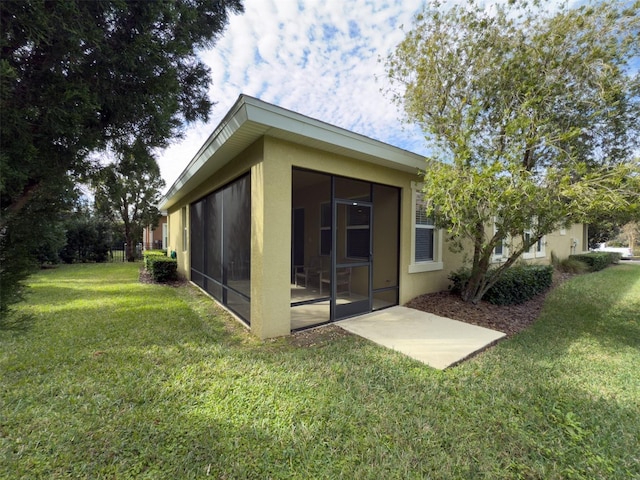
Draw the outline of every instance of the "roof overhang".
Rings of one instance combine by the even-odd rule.
[[[305,116],[242,94],[178,178],[162,198],[159,207],[162,211],[169,209],[201,184],[203,180],[209,177],[233,160],[236,156],[263,136],[269,136],[290,142],[410,173],[417,173],[419,169],[424,168],[424,157],[353,132]]]

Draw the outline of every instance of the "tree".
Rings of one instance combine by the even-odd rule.
[[[198,50],[212,46],[227,24],[229,15],[243,11],[241,0],[179,0],[158,2],[130,0],[96,1],[3,0],[0,4],[0,163],[0,232],[4,261],[0,277],[3,290],[26,276],[29,272],[21,258],[34,252],[24,251],[8,238],[21,228],[21,217],[31,202],[40,202],[43,217],[55,217],[55,187],[70,178],[82,177],[93,168],[93,152],[125,152],[136,142],[148,152],[167,145],[170,140],[181,135],[187,123],[207,119],[212,104],[207,95],[210,78],[208,69],[197,56]],[[35,239],[39,236],[39,222],[34,222],[31,232]],[[47,195],[53,195],[48,201],[41,201]]]
[[[65,245],[57,252],[60,260],[66,263],[81,262],[106,262],[109,257],[109,251],[112,244],[112,227],[110,222],[96,214],[87,203],[78,203],[74,211],[67,215],[63,225],[65,230]]]
[[[35,192],[31,200],[21,210],[20,215],[13,219],[10,228],[0,229],[0,317],[7,315],[10,305],[22,299],[22,287],[20,282],[26,274],[46,262],[51,261],[54,257],[53,251],[64,244],[64,230],[62,226],[65,213],[71,210],[79,194],[71,178],[61,179],[58,184],[49,184]]]
[[[640,237],[640,221],[636,221],[634,222],[630,222],[626,224],[621,228],[621,232],[623,237],[630,249],[634,252],[637,244]]]
[[[144,227],[148,225],[157,226],[160,214],[156,206],[159,202],[161,189],[165,186],[155,159],[151,157],[147,157],[144,162],[139,158],[128,157],[101,169],[94,177],[93,183],[95,195],[96,210],[111,220],[113,226],[122,222],[126,246],[126,256],[129,261],[135,261],[135,245],[142,240],[142,232]]]
[[[617,219],[608,217],[603,217],[591,222],[588,226],[588,247],[591,249],[596,249],[601,243],[605,243],[615,238],[620,234],[621,226]]]
[[[627,234],[627,239],[631,239],[628,234],[633,231],[633,225],[640,223],[640,192],[637,192],[637,196],[636,201],[630,203],[630,207],[621,211],[605,211],[595,215],[589,222],[589,248],[597,248],[599,244],[617,240]],[[635,162],[640,162],[640,158],[636,158]],[[634,246],[628,245],[632,248]]]
[[[545,235],[570,222],[584,222],[605,212],[622,212],[638,207],[640,186],[640,164],[632,156],[639,143],[640,76],[631,72],[630,63],[639,55],[640,2],[604,2],[569,10],[566,3],[554,11],[546,10],[542,1],[514,0],[487,10],[475,3],[447,8],[434,1],[416,18],[412,30],[386,61],[394,100],[403,107],[408,121],[419,123],[434,146],[424,172],[424,194],[429,215],[450,234],[456,247],[466,242],[472,246],[471,277],[462,294],[464,301],[478,302],[501,274]],[[505,243],[511,244],[509,259],[493,269],[490,261],[495,247]]]

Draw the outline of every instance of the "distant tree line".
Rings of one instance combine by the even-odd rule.
[[[34,251],[38,266],[43,267],[63,263],[99,263],[113,260],[113,250],[123,251],[129,241],[134,246],[140,244],[142,237],[142,229],[147,226],[140,223],[130,225],[131,235],[127,242],[124,223],[116,218],[109,218],[102,214],[93,206],[79,200],[74,205],[72,209],[62,213],[57,221],[51,222],[46,235],[40,239]],[[120,260],[132,260],[134,256],[128,257],[118,256]]]

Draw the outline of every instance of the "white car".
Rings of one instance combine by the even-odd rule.
[[[630,259],[634,256],[631,248],[625,247],[609,247],[601,245],[593,251],[600,252],[609,252],[620,253],[622,259]]]

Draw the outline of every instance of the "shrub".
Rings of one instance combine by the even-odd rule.
[[[488,290],[483,299],[491,303],[499,305],[505,305],[522,303],[530,299],[549,288],[552,284],[553,268],[551,265],[524,265],[512,267],[506,270],[494,285]],[[449,278],[452,282],[452,290],[455,292],[460,292],[470,277],[470,273],[469,269],[464,268],[450,274]]]
[[[550,287],[552,283],[553,267],[549,265],[530,265],[515,267],[507,270],[487,293],[485,297],[487,301],[494,304],[501,305],[515,304],[522,303],[541,293]]]
[[[619,264],[622,258],[622,254],[621,253],[613,252],[606,252],[611,258],[611,263],[614,264]]]
[[[151,267],[151,263],[153,259],[161,257],[166,257],[166,252],[159,250],[145,250],[143,255],[143,259],[144,267],[147,271],[151,272],[152,268]]]
[[[166,257],[166,251],[160,250],[148,250],[144,252],[144,267],[151,275],[154,281],[162,283],[175,280],[177,279],[177,259]]]
[[[619,253],[611,252],[592,252],[585,254],[580,254],[570,255],[568,259],[574,259],[582,262],[588,265],[591,271],[599,271],[614,263],[619,263],[621,256]]]
[[[109,255],[109,247],[111,243],[111,232],[108,223],[94,218],[82,217],[74,218],[67,221],[65,225],[66,231],[66,244],[60,249],[59,254],[61,260],[66,263],[83,262],[107,262]]]
[[[151,263],[151,275],[154,281],[162,283],[166,282],[170,282],[178,279],[178,262],[172,258],[166,257],[153,257],[153,261]]]
[[[468,281],[470,277],[470,271],[467,267],[463,267],[458,270],[451,272],[448,277],[452,284],[451,284],[450,288],[453,293],[461,293],[464,287]]]
[[[589,265],[579,260],[572,258],[567,258],[558,262],[556,267],[558,271],[565,273],[581,274],[589,271]]]

